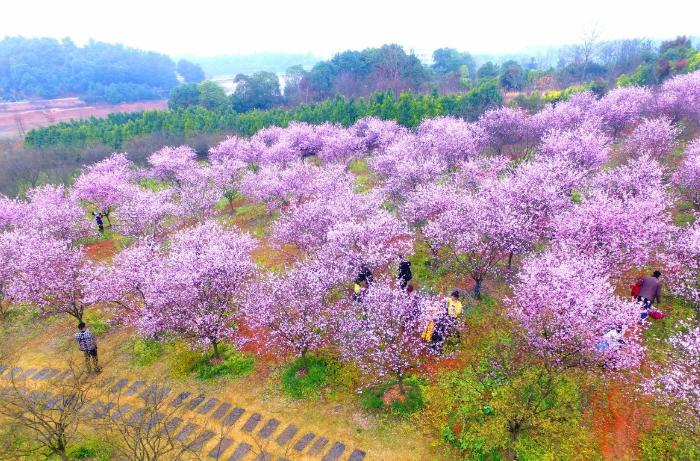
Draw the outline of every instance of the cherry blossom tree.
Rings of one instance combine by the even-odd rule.
[[[496,234],[493,220],[497,215],[485,200],[477,196],[465,194],[457,197],[439,216],[429,222],[424,230],[425,237],[433,246],[443,249],[442,254],[463,273],[470,276],[475,283],[474,291],[475,297],[480,298],[482,284],[485,278],[496,273],[498,264],[502,262],[509,253],[508,244],[500,239]]]
[[[700,212],[700,138],[688,143],[686,150],[686,156],[672,178],[673,182],[681,192],[684,198],[692,204],[696,211]]]
[[[215,205],[224,194],[225,190],[225,185],[221,180],[219,172],[210,167],[206,167],[200,166],[188,172],[176,186],[174,190],[177,196],[175,200],[180,215],[185,218],[190,217],[201,220],[209,216],[213,213]]]
[[[548,105],[532,116],[531,121],[533,133],[538,138],[542,137],[545,133],[553,129],[560,130],[569,130],[581,125],[586,120],[600,122],[598,117],[592,114],[592,109],[597,103],[594,95],[590,92],[582,92],[571,96],[568,100]]]
[[[623,272],[633,267],[643,267],[653,262],[661,254],[671,234],[671,215],[666,209],[670,203],[664,201],[665,194],[658,192],[655,196],[626,200],[622,200],[603,193],[594,193],[569,211],[557,216],[554,223],[554,240],[558,246],[574,249],[581,255],[587,257],[597,257],[606,263],[609,271],[615,274]]]
[[[0,194],[0,231],[11,230],[21,225],[26,220],[25,216],[28,212],[28,208],[25,203],[23,203],[16,199],[12,199]]]
[[[156,239],[162,237],[165,230],[164,226],[167,219],[177,215],[179,210],[174,201],[174,191],[170,189],[155,191],[132,186],[117,211],[118,222],[117,227],[120,232],[126,235],[136,237],[144,237],[149,236]]]
[[[236,136],[232,136],[227,138],[216,146],[210,149],[208,154],[208,158],[211,163],[233,161],[239,161],[245,164],[255,164],[259,163],[262,148],[258,148],[257,144],[248,139],[241,138]]]
[[[486,111],[479,119],[479,125],[484,129],[487,134],[491,144],[498,154],[500,154],[504,146],[510,145],[521,144],[527,145],[532,142],[534,135],[529,116],[523,109],[507,107],[499,108]]]
[[[676,121],[684,117],[694,121],[700,124],[700,71],[696,71],[692,73],[676,76],[664,82],[657,94],[656,108]]]
[[[613,136],[617,136],[627,127],[634,125],[651,111],[654,101],[654,94],[647,88],[632,86],[617,88],[612,90],[599,100],[593,109],[592,115],[600,119],[601,126],[611,131]]]
[[[22,250],[16,252],[16,275],[7,289],[7,294],[12,301],[31,303],[41,309],[42,315],[68,314],[81,322],[85,309],[92,303],[85,297],[86,288],[95,276],[93,265],[80,248],[71,247],[70,241],[55,239],[40,233],[23,230],[18,238],[13,241]]]
[[[696,308],[696,313],[700,319],[700,223],[697,222],[691,226],[679,229],[674,234],[665,259],[668,269],[669,289],[675,294],[684,298]]]
[[[374,192],[359,194],[352,192],[322,194],[297,205],[293,205],[283,211],[282,216],[273,224],[272,237],[273,241],[278,244],[293,244],[305,252],[311,252],[317,250],[327,242],[329,231],[339,223],[365,221],[379,209],[384,199],[382,195]]]
[[[10,284],[14,281],[17,276],[17,266],[16,262],[19,256],[18,254],[21,250],[23,242],[20,232],[16,231],[10,232],[0,232],[0,320],[6,319],[8,306],[5,300],[7,293],[10,288]]]
[[[211,160],[211,169],[212,179],[216,185],[216,190],[223,191],[223,195],[229,201],[229,205],[232,206],[234,200],[238,193],[240,187],[240,183],[247,168],[246,164],[243,160],[225,158],[220,160]]]
[[[268,333],[265,337],[268,345],[278,352],[284,354],[290,353],[301,358],[304,370],[308,370],[307,353],[316,351],[328,342],[332,324],[338,313],[329,291],[342,281],[342,275],[333,267],[314,260],[297,266],[282,274],[270,273],[251,291],[245,311],[245,317],[250,326],[263,329]]]
[[[400,201],[405,195],[420,185],[433,182],[448,170],[448,164],[443,157],[424,148],[424,141],[414,135],[405,135],[387,148],[386,153],[378,155],[370,159],[368,163],[370,168],[379,174],[385,192],[396,201]]]
[[[110,216],[115,207],[121,203],[128,188],[128,183],[134,179],[133,166],[124,154],[116,153],[106,159],[86,167],[74,183],[71,190],[71,194],[74,199],[87,202],[104,214],[111,227],[111,221]]]
[[[477,191],[482,188],[491,181],[496,179],[505,172],[509,165],[509,160],[506,156],[496,155],[497,156],[481,157],[458,163],[456,170],[452,173],[451,181],[457,188],[472,192]]]
[[[415,292],[409,295],[397,287],[393,287],[389,280],[380,280],[372,284],[365,294],[362,303],[356,303],[348,307],[349,311],[340,318],[340,338],[339,343],[345,360],[357,362],[362,370],[381,379],[391,376],[396,379],[401,393],[405,394],[404,380],[407,375],[419,368],[429,353],[428,344],[420,336],[426,320],[424,315],[430,306],[437,305],[438,300],[430,296]]]
[[[676,139],[681,131],[672,124],[671,119],[665,118],[647,119],[639,124],[625,141],[625,149],[631,156],[639,156],[646,155],[658,159],[662,158],[671,153],[677,144]]]
[[[346,129],[339,125],[326,123],[316,127],[317,134],[321,139],[321,145],[317,152],[318,157],[325,162],[334,162],[344,164],[362,154],[365,146],[362,140],[355,135],[350,129]]]
[[[573,206],[572,192],[583,187],[587,171],[577,167],[567,160],[559,158],[537,158],[533,161],[521,163],[514,171],[504,177],[502,184],[496,188],[503,190],[504,195],[513,203],[520,208],[521,212],[531,217],[531,221],[535,227],[534,232],[541,239],[551,236],[553,219]]]
[[[167,253],[152,240],[143,239],[124,249],[115,256],[111,264],[101,264],[95,268],[96,276],[86,290],[87,300],[93,302],[103,301],[117,309],[114,318],[125,324],[135,326],[140,334],[145,337],[157,337],[164,331],[168,321],[168,312],[164,307],[164,296],[169,290],[169,273],[166,265]]]
[[[249,198],[266,203],[268,210],[272,211],[292,205],[299,205],[302,201],[319,194],[330,195],[342,191],[351,191],[354,185],[353,178],[343,167],[332,166],[322,167],[313,166],[301,160],[289,164],[286,168],[275,165],[264,165],[257,173],[249,172],[241,179],[240,191]]]
[[[643,387],[645,391],[650,391],[657,396],[659,404],[671,407],[673,418],[683,427],[690,431],[695,436],[700,435],[700,375],[698,371],[700,367],[700,328],[697,324],[683,323],[679,327],[680,331],[669,338],[670,351],[666,354],[667,359],[664,367],[657,367],[653,376],[646,380]]]
[[[454,165],[459,161],[477,157],[486,147],[490,141],[488,134],[479,124],[467,122],[463,120],[451,117],[439,117],[425,120],[419,125],[416,131],[422,149],[436,156],[449,165]]]
[[[183,145],[178,147],[165,147],[155,152],[148,157],[148,162],[151,167],[150,174],[156,178],[166,182],[177,183],[186,178],[188,174],[197,169],[197,154],[191,147]]]
[[[667,173],[664,167],[656,160],[648,156],[643,155],[637,158],[630,158],[623,164],[611,169],[598,172],[594,177],[590,178],[589,187],[591,192],[598,191],[620,200],[628,200],[644,198],[656,199],[660,207],[664,207],[673,201],[673,197],[669,193],[665,179]]]
[[[574,129],[564,130],[554,129],[546,132],[538,149],[540,154],[549,157],[562,157],[576,164],[581,167],[594,169],[603,165],[609,158],[611,151],[610,147],[611,141],[595,123],[587,122]]]
[[[508,313],[524,330],[525,338],[534,349],[551,363],[563,367],[590,367],[604,364],[616,368],[636,368],[643,358],[644,350],[636,327],[640,319],[639,307],[636,303],[618,298],[614,293],[614,287],[608,275],[605,263],[594,257],[581,258],[578,254],[559,251],[549,251],[532,257],[525,262],[516,282],[513,286],[513,296],[508,302]],[[619,331],[619,335],[607,335],[610,331]],[[585,273],[586,283],[581,283],[581,275]]]
[[[398,139],[406,134],[409,131],[394,121],[387,121],[374,117],[366,117],[357,121],[350,129],[351,133],[360,141],[362,146],[361,151],[368,153],[376,152],[382,153]]]
[[[20,226],[25,229],[33,229],[57,239],[73,240],[90,234],[90,226],[87,220],[85,211],[74,201],[69,198],[66,189],[63,185],[47,185],[32,189],[27,192],[27,208]]]
[[[165,324],[155,328],[174,332],[201,344],[212,347],[215,358],[219,356],[219,345],[225,339],[233,337],[236,328],[235,321],[239,316],[241,306],[245,299],[245,290],[257,271],[250,254],[256,243],[249,235],[225,229],[213,222],[206,222],[173,235],[165,267],[168,284],[156,306],[164,311],[158,318],[164,320]]]
[[[411,225],[420,229],[425,226],[428,222],[435,219],[441,214],[450,208],[451,204],[455,201],[462,191],[451,184],[430,183],[422,185],[408,195],[405,201],[400,208],[400,214],[403,219]]]
[[[353,222],[342,222],[335,225],[327,233],[327,241],[319,251],[320,258],[346,271],[349,276],[354,276],[364,264],[372,268],[382,267],[398,260],[401,255],[411,254],[413,246],[413,237],[406,224],[388,212],[380,209],[368,217],[365,221]]]

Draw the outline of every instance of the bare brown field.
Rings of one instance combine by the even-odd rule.
[[[88,104],[75,97],[46,100],[38,100],[0,103],[0,138],[21,138],[31,129],[71,120],[87,119],[91,117],[105,117],[111,113],[124,112],[132,112],[146,110],[167,110],[167,100],[156,100],[114,104]]]

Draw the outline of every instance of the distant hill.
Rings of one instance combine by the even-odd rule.
[[[271,53],[257,53],[249,55],[227,55],[207,57],[183,56],[183,58],[196,63],[200,65],[208,78],[224,75],[251,74],[260,71],[272,72],[278,74],[283,73],[289,68],[293,66],[300,65],[307,69],[309,69],[322,59],[309,53],[305,54]]]
[[[127,47],[123,45],[91,41],[84,46],[77,46],[69,39],[6,37],[0,41],[0,101],[14,101],[30,99],[49,99],[76,96],[87,102],[106,102],[114,104],[124,102],[161,99],[167,97],[171,89],[179,84],[179,79],[195,83],[203,78],[203,71],[194,64],[181,61],[177,64],[167,55]]]

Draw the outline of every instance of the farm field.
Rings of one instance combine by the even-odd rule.
[[[700,71],[674,77],[655,87],[619,87],[600,97],[584,90],[532,114],[515,107],[492,108],[472,123],[456,117],[425,118],[415,129],[370,116],[348,126],[298,123],[262,129],[249,138],[230,136],[201,157],[187,145],[159,148],[139,167],[122,152],[84,168],[70,185],[40,185],[19,199],[0,196],[0,396],[1,440],[6,453],[36,453],[35,459],[120,459],[523,460],[700,460],[700,355]],[[98,350],[100,371],[89,353]]]
[[[167,110],[167,100],[134,102],[115,104],[88,104],[77,98],[61,98],[57,99],[0,103],[0,138],[21,138],[29,130],[49,125],[63,121],[87,119],[91,117],[105,117],[111,113],[122,112],[134,112],[146,110]]]

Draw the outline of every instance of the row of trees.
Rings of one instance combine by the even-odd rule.
[[[92,41],[83,47],[76,46],[70,39],[57,40],[48,38],[31,39],[20,37],[8,37],[0,41],[0,100],[17,100],[36,97],[49,98],[72,95],[77,95],[89,101],[105,101],[113,103],[132,100],[161,98],[167,95],[171,89],[178,85],[177,72],[188,82],[198,83],[205,77],[199,65],[183,60],[176,64],[166,55],[129,48],[123,46]]]
[[[326,122],[337,123],[347,126],[366,116],[377,116],[384,119],[396,120],[407,127],[416,126],[422,118],[443,115],[449,115],[475,119],[486,110],[501,105],[504,100],[496,84],[487,83],[466,93],[444,96],[403,93],[397,99],[392,92],[377,93],[366,99],[347,99],[339,97],[318,103],[301,105],[289,110],[278,109],[237,113],[230,109],[220,110],[228,102],[222,90],[212,83],[206,82],[196,86],[184,86],[176,90],[177,104],[188,108],[168,111],[148,111],[137,113],[110,114],[107,118],[65,122],[33,130],[27,133],[25,144],[31,147],[46,147],[58,145],[82,147],[100,142],[118,150],[127,141],[136,137],[150,134],[173,135],[192,135],[204,133],[234,133],[238,135],[251,135],[261,129],[270,126],[286,126],[292,121],[300,121],[317,124]]]
[[[599,42],[596,34],[586,37],[581,45],[559,50],[559,59],[556,64],[537,61],[534,57],[507,60],[500,63],[488,61],[477,67],[475,58],[468,53],[451,48],[443,48],[433,51],[431,65],[425,65],[414,55],[395,44],[358,51],[345,51],[337,54],[330,60],[317,62],[309,71],[301,66],[290,67],[285,74],[282,94],[277,75],[270,72],[259,72],[248,75],[238,75],[235,80],[238,85],[233,103],[235,110],[265,109],[281,104],[294,105],[327,99],[339,94],[348,98],[367,97],[374,92],[392,90],[396,94],[406,91],[417,93],[437,91],[441,94],[463,92],[492,79],[505,91],[548,91],[594,82],[603,89],[616,85],[648,85],[660,83],[672,76],[697,69],[700,64],[700,55],[685,36],[655,46],[651,41],[635,39],[612,42]]]

